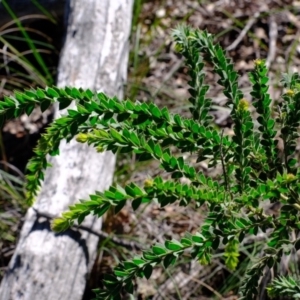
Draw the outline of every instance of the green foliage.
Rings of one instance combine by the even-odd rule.
[[[234,270],[239,265],[239,246],[246,244],[249,237],[263,232],[268,240],[263,252],[247,270],[240,289],[241,299],[250,300],[257,298],[261,278],[267,269],[277,270],[282,256],[300,248],[299,230],[300,226],[299,169],[295,154],[300,116],[300,78],[298,74],[284,75],[283,84],[286,89],[277,110],[272,111],[268,85],[267,71],[264,60],[255,60],[254,69],[250,74],[253,102],[257,118],[251,117],[251,104],[243,95],[238,86],[238,75],[223,49],[214,43],[211,35],[204,31],[193,30],[187,27],[180,27],[173,32],[178,50],[186,59],[191,79],[189,83],[190,87],[191,118],[184,118],[176,114],[172,116],[166,108],[161,109],[155,105],[108,97],[102,93],[73,88],[49,88],[17,92],[0,103],[0,121],[25,113],[30,114],[36,104],[44,110],[53,102],[59,102],[60,109],[67,108],[73,100],[77,110],[68,109],[66,115],[56,120],[42,137],[35,150],[35,156],[28,165],[27,186],[29,204],[33,202],[41,183],[45,169],[49,166],[45,157],[59,154],[59,144],[62,139],[69,141],[76,136],[77,142],[90,144],[100,152],[108,150],[121,153],[134,152],[140,160],[157,159],[163,170],[170,173],[170,181],[157,177],[146,181],[143,188],[131,183],[123,187],[116,185],[103,192],[96,192],[87,200],[80,200],[53,222],[52,227],[55,231],[64,231],[76,222],[80,224],[88,214],[101,216],[112,206],[117,214],[130,200],[134,210],[155,199],[162,207],[177,202],[181,206],[193,205],[196,209],[203,205],[207,206],[207,214],[204,222],[196,234],[188,233],[178,241],[169,239],[163,244],[157,244],[142,252],[140,256],[121,263],[114,269],[114,274],[106,275],[103,282],[104,288],[95,291],[97,299],[121,299],[121,291],[133,292],[133,282],[136,277],[150,277],[154,267],[161,264],[166,268],[174,263],[184,253],[196,259],[202,264],[210,264],[213,253],[224,248],[224,259],[228,270]],[[222,87],[231,111],[234,135],[226,136],[213,126],[210,114],[211,100],[206,97],[208,86],[204,84],[204,62],[211,64],[220,78],[218,82]],[[181,153],[197,153],[197,162],[207,161],[210,167],[221,166],[222,174],[218,180],[205,175],[195,166],[190,165]],[[285,288],[299,294],[294,279],[278,278],[268,288],[270,295],[276,295]],[[280,204],[278,215],[269,214],[264,208],[266,201]],[[278,138],[283,139],[284,149],[282,156],[277,147]],[[189,183],[181,183],[182,178],[189,179]],[[171,151],[175,146],[177,150],[176,155]]]
[[[291,277],[279,277],[275,279],[274,279],[267,289],[268,291],[268,295],[272,298],[283,296],[285,297],[289,297],[293,299],[300,299],[300,281],[296,281]]]

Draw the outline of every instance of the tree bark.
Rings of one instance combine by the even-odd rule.
[[[96,190],[103,190],[111,184],[115,159],[113,155],[109,152],[101,154],[95,152],[93,148],[72,141],[68,143],[62,143],[60,149],[60,155],[50,160],[53,167],[47,170],[44,183],[34,207],[28,210],[17,247],[0,287],[0,300],[13,300],[20,299],[28,300],[59,299],[81,299],[85,288],[87,277],[95,259],[98,241],[98,237],[87,232],[75,229],[71,229],[62,234],[54,234],[50,229],[49,219],[42,217],[43,213],[58,215],[70,205],[79,199],[87,199],[88,195]],[[132,0],[73,0],[70,4],[66,39],[59,66],[58,86],[72,86],[100,90],[110,95],[121,97],[127,71],[128,45],[131,23]],[[101,219],[88,218],[83,225],[90,225],[95,230],[99,230],[101,226]],[[56,117],[60,116],[57,111]]]

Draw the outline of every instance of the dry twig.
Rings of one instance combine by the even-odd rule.
[[[243,39],[247,33],[253,25],[258,17],[259,17],[260,13],[261,12],[257,12],[253,17],[249,19],[247,23],[243,29],[240,33],[236,40],[230,45],[225,49],[228,51],[230,51],[235,49]]]

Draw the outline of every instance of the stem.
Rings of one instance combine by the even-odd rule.
[[[224,131],[223,129],[221,133],[220,150],[220,154],[222,166],[224,177],[225,187],[227,192],[229,192],[229,185],[226,169],[224,161],[223,150],[222,151],[222,146]]]

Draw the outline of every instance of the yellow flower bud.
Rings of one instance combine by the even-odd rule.
[[[209,264],[210,262],[209,257],[204,254],[199,260],[198,260],[200,264],[204,266]]]
[[[238,106],[238,111],[243,112],[248,111],[250,105],[247,99],[243,98],[239,101]]]
[[[224,255],[226,258],[225,263],[227,267],[231,270],[235,270],[239,262],[238,256],[239,258],[239,253],[238,248],[239,244],[237,240],[230,240],[225,247],[225,251]]]
[[[264,60],[262,59],[255,59],[254,62],[255,67],[256,67],[260,66],[264,64]]]
[[[88,138],[88,134],[83,133],[79,133],[76,137],[76,141],[80,143],[84,143],[87,142]]]
[[[290,96],[288,97],[293,97],[295,94],[296,93],[292,90],[290,89],[286,91],[286,95]]]
[[[149,188],[153,186],[153,180],[149,179],[146,179],[144,182],[144,186],[145,188]]]
[[[291,182],[295,180],[296,178],[297,177],[293,174],[289,173],[287,174],[286,175],[286,180],[287,182]]]
[[[95,148],[98,153],[101,153],[105,151],[105,150],[102,146],[98,146]]]
[[[179,53],[181,53],[183,50],[183,46],[180,44],[176,44],[175,47],[175,51]]]

